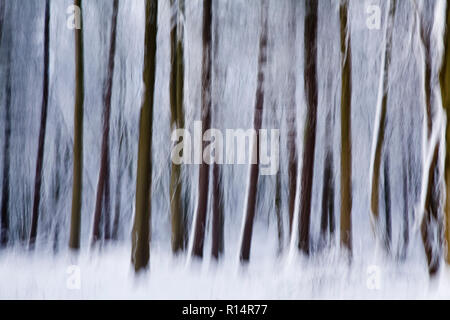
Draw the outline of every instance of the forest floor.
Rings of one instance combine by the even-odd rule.
[[[354,258],[350,265],[335,252],[324,252],[307,260],[305,257],[279,257],[261,254],[266,250],[253,253],[251,263],[243,269],[236,260],[228,256],[219,264],[207,259],[201,264],[197,261],[186,262],[185,256],[173,257],[166,248],[153,245],[151,255],[151,263],[149,271],[136,278],[130,264],[130,248],[126,246],[111,247],[100,252],[81,254],[76,260],[77,264],[69,254],[61,254],[54,256],[36,252],[31,254],[22,250],[12,250],[0,252],[0,299],[373,299],[425,299],[429,298],[450,299],[450,271],[443,267],[438,277],[434,280],[429,280],[425,264],[412,262],[402,263],[386,258],[370,260]]]

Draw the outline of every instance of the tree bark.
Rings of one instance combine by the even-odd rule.
[[[257,189],[259,170],[259,133],[262,123],[264,100],[264,83],[265,75],[264,70],[267,62],[268,20],[268,3],[264,1],[261,5],[261,25],[262,27],[260,36],[259,47],[258,72],[256,96],[254,119],[254,127],[256,134],[253,144],[257,144],[251,149],[256,152],[256,158],[257,160],[255,164],[250,164],[250,171],[247,204],[244,226],[240,252],[240,260],[244,263],[249,261],[254,217],[256,210],[256,205]]]
[[[184,89],[184,62],[183,27],[180,21],[179,14],[184,15],[184,0],[179,0],[178,4],[178,8],[176,8],[177,14],[172,16],[173,18],[171,25],[172,26],[170,35],[171,39],[171,63],[170,86],[171,123],[173,129],[184,129],[183,95]],[[186,243],[185,213],[182,203],[181,165],[172,163],[170,191],[171,212],[172,232],[172,251],[175,253],[185,249]],[[172,8],[176,4],[175,0],[171,0]]]
[[[382,155],[382,151],[384,142],[387,117],[387,107],[389,79],[389,67],[391,59],[392,43],[392,38],[396,6],[396,0],[389,1],[389,11],[387,19],[386,40],[384,63],[382,73],[383,71],[383,77],[381,85],[382,87],[382,97],[380,115],[380,122],[374,125],[379,127],[376,143],[376,146],[374,158],[371,192],[371,210],[373,218],[374,226],[377,226],[379,218],[379,191],[380,171]]]
[[[299,228],[299,249],[306,254],[309,254],[310,248],[310,226],[312,193],[314,170],[314,161],[316,137],[317,113],[318,92],[317,83],[317,22],[318,0],[306,0],[305,5],[304,56],[304,66],[305,90],[307,109],[305,128],[304,145],[301,179],[300,223]]]
[[[450,1],[447,1],[444,43],[444,53],[443,62],[440,73],[440,83],[443,107],[447,117],[446,135],[445,133],[446,140],[445,143],[446,148],[445,159],[445,176],[446,192],[445,203],[446,231],[445,231],[447,247],[446,254],[446,260],[447,264],[450,264],[450,122],[450,50]]]
[[[222,173],[221,166],[214,160],[212,171],[213,171],[212,180],[212,246],[211,253],[214,258],[217,259],[223,254],[224,248],[224,199],[222,181]],[[219,28],[218,19],[216,17],[214,27],[214,49],[213,56],[215,67],[215,72],[219,73],[219,64],[217,63],[218,49],[219,33],[218,26]],[[215,120],[218,125],[220,120],[218,117],[218,113],[220,105],[216,102],[214,104]]]
[[[3,153],[2,191],[1,206],[0,243],[0,247],[6,247],[9,240],[9,224],[10,202],[10,161],[11,153],[10,155],[11,132],[11,64],[11,49],[8,47],[8,56],[6,64],[6,77],[5,100],[5,117]]]
[[[35,240],[36,239],[39,215],[39,209],[41,197],[42,174],[43,166],[45,142],[47,119],[48,102],[49,82],[49,60],[50,14],[50,1],[46,0],[45,11],[44,43],[44,62],[43,91],[41,115],[37,157],[36,164],[34,195],[32,218],[30,235],[29,240],[29,245],[30,249],[34,249]]]
[[[83,114],[84,92],[84,67],[83,44],[83,33],[82,12],[80,15],[80,29],[74,29],[75,33],[75,97],[74,122],[73,171],[73,185],[72,202],[71,225],[69,245],[69,248],[76,250],[80,248],[81,209],[82,205],[82,185],[83,163]],[[82,0],[74,0],[74,5],[82,9]]]
[[[431,150],[431,137],[434,129],[433,126],[432,86],[431,79],[432,69],[431,35],[426,26],[426,21],[423,15],[420,25],[420,35],[425,58],[424,65],[424,83],[426,120],[427,130],[427,137],[424,143],[428,143],[429,147],[429,151],[433,151],[433,156],[428,173],[427,188],[425,202],[424,214],[421,226],[421,233],[429,268],[430,275],[434,275],[438,271],[440,262],[440,248],[442,244],[441,234],[442,226],[442,219],[439,208],[440,197],[439,186],[440,181],[439,158],[439,142]],[[437,249],[435,243],[439,244]]]
[[[136,273],[148,267],[149,255],[151,203],[152,163],[151,155],[152,139],[152,128],[154,97],[156,67],[157,31],[157,22],[158,0],[146,0],[146,15],[143,78],[144,90],[140,118],[140,124],[138,154],[138,161],[136,191],[136,209],[132,234],[132,262]]]
[[[109,223],[111,214],[110,191],[110,166],[109,143],[111,108],[112,91],[113,83],[115,61],[116,41],[117,20],[118,12],[118,0],[114,0],[111,24],[110,42],[108,66],[107,77],[105,84],[103,96],[103,132],[101,152],[100,167],[94,216],[92,243],[93,247],[101,237],[100,230],[100,222],[102,215],[104,220],[104,236],[105,240],[110,240],[110,223]]]
[[[391,210],[391,196],[389,176],[390,172],[389,167],[389,156],[387,152],[386,153],[384,163],[384,190],[385,212],[385,232],[384,237],[386,250],[389,252],[391,249],[392,233]]]
[[[341,2],[340,10],[341,34],[341,59],[342,71],[341,106],[341,207],[340,230],[340,238],[341,246],[345,247],[351,254],[352,248],[352,223],[351,219],[352,205],[352,169],[351,138],[351,101],[352,79],[352,61],[351,42],[350,29],[348,23],[348,2]]]
[[[292,66],[288,75],[290,88],[289,97],[290,100],[287,115],[287,122],[288,130],[287,137],[288,159],[288,173],[289,195],[289,236],[292,232],[292,226],[295,208],[295,200],[297,188],[298,161],[297,142],[297,117],[296,94],[296,78],[295,67],[296,63],[295,54],[296,33],[297,29],[296,18],[297,18],[296,9],[297,0],[292,1],[293,6],[291,9],[289,25],[289,29],[292,39],[290,40],[291,44],[290,50],[292,50]]]
[[[202,137],[204,132],[210,128],[211,120],[211,70],[212,66],[211,57],[211,51],[212,33],[211,29],[212,17],[212,0],[203,0],[203,47],[202,70],[202,108],[201,112],[202,116]],[[193,248],[193,255],[197,257],[203,257],[203,252],[204,240],[206,219],[208,199],[209,171],[210,166],[202,160],[199,171],[198,202],[195,226]],[[203,151],[206,146],[206,142],[203,142]]]

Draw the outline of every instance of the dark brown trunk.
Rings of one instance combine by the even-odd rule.
[[[140,117],[137,175],[136,184],[136,209],[132,234],[132,251],[131,258],[136,274],[140,271],[148,268],[150,253],[150,233],[151,211],[152,160],[151,152],[152,150],[152,129],[156,67],[157,33],[157,24],[158,0],[146,0],[146,9],[143,77],[144,92],[142,98],[142,103]]]
[[[385,213],[385,230],[384,239],[386,250],[389,252],[391,249],[392,232],[391,211],[391,196],[389,176],[389,156],[386,151],[384,162],[384,191]]]
[[[262,27],[260,36],[259,49],[258,72],[256,98],[254,118],[254,128],[256,132],[256,136],[253,142],[256,146],[252,148],[256,153],[256,164],[250,164],[250,172],[248,194],[246,213],[241,246],[240,251],[240,258],[241,262],[248,262],[250,256],[251,242],[254,218],[256,210],[256,206],[257,188],[259,172],[259,133],[262,123],[264,100],[264,82],[265,76],[264,71],[267,60],[268,24],[268,3],[264,1],[261,5],[261,25]]]
[[[110,122],[111,112],[111,104],[114,69],[115,62],[116,40],[117,21],[118,11],[118,0],[114,0],[111,24],[110,43],[107,77],[105,84],[103,99],[104,104],[103,109],[103,134],[101,150],[101,160],[97,191],[93,228],[92,245],[95,245],[101,236],[100,231],[100,222],[102,215],[104,220],[104,236],[105,240],[109,240],[111,236],[110,227],[110,217],[111,213],[110,206],[110,166],[109,143]]]
[[[73,177],[72,200],[71,223],[70,231],[69,248],[77,251],[80,247],[81,216],[82,200],[82,187],[83,165],[83,138],[84,96],[84,58],[83,49],[84,51],[83,36],[82,9],[82,0],[74,0],[74,5],[79,7],[81,10],[80,20],[81,18],[81,29],[74,29],[75,35],[75,94],[74,117],[74,133],[73,156]]]
[[[31,229],[29,241],[30,250],[34,248],[37,232],[41,194],[42,174],[44,154],[47,119],[48,102],[49,82],[49,58],[50,16],[50,1],[46,0],[45,13],[44,42],[44,62],[43,91],[41,115],[40,127],[38,143],[38,148],[36,164],[33,209],[32,216]]]
[[[301,178],[301,191],[299,233],[299,249],[309,255],[310,247],[310,228],[311,204],[314,169],[314,160],[316,137],[317,109],[318,94],[317,83],[317,14],[318,4],[317,0],[305,1],[305,18],[304,41],[304,70],[305,90],[307,109],[305,128],[304,145]]]
[[[212,249],[211,253],[214,258],[218,259],[224,250],[224,205],[222,181],[222,173],[221,166],[214,161],[213,167],[212,184]],[[218,63],[217,63],[219,35],[218,24],[219,19],[217,18],[214,25],[214,50],[213,55],[215,74],[220,72]],[[214,105],[215,117],[214,121],[219,125],[218,113],[220,106],[217,102]]]
[[[204,132],[210,128],[211,120],[211,67],[212,69],[211,54],[212,33],[211,29],[212,17],[212,0],[203,0],[203,48],[202,71],[202,108],[201,112],[202,124],[202,137]],[[207,211],[208,197],[209,171],[210,166],[202,160],[200,165],[199,174],[198,199],[198,203],[195,226],[193,248],[192,255],[199,257],[203,257],[203,252],[206,218]],[[204,150],[207,144],[204,140],[202,150]]]

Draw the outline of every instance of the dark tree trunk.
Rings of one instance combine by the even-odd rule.
[[[132,234],[132,262],[136,273],[148,267],[150,252],[149,253],[151,205],[152,161],[151,157],[152,139],[152,128],[154,97],[156,67],[157,31],[157,24],[158,0],[146,0],[146,7],[145,39],[143,75],[144,90],[140,118],[140,124],[138,154],[138,162],[136,188],[136,209]]]
[[[408,143],[408,146],[404,148],[402,156],[402,160],[403,164],[402,166],[403,190],[403,226],[402,238],[403,242],[401,246],[400,253],[400,259],[404,259],[406,258],[409,242],[409,198],[408,200],[409,189],[408,184],[409,186],[410,158],[408,158],[412,155],[411,150],[411,144],[410,139],[406,137],[406,130],[404,130],[403,136],[403,140],[404,144]],[[403,111],[401,116],[403,119]]]
[[[439,173],[438,175],[439,168],[438,164],[439,150],[439,144],[437,143],[434,147],[433,158],[429,170],[427,185],[428,186],[425,201],[424,215],[421,226],[421,233],[429,268],[430,275],[435,275],[439,269],[440,261],[440,247],[435,247],[436,239],[440,244],[440,230],[441,228],[439,216],[439,194],[437,189],[439,184]]]
[[[318,4],[317,0],[307,0],[305,3],[304,56],[304,70],[305,90],[307,109],[305,128],[304,145],[302,166],[301,179],[301,193],[300,210],[299,233],[299,249],[309,255],[310,247],[310,228],[311,204],[314,169],[314,161],[316,137],[317,113],[318,92],[317,83],[317,16]]]
[[[390,171],[389,170],[389,156],[386,151],[384,162],[384,192],[385,214],[385,232],[384,237],[386,250],[389,252],[391,249],[392,233],[391,210],[391,196],[389,176]]]
[[[212,180],[212,249],[211,253],[214,258],[218,259],[224,250],[224,205],[222,179],[222,173],[221,166],[214,161],[212,171],[213,171]],[[216,17],[214,27],[214,46],[213,59],[215,62],[215,72],[219,74],[219,66],[217,62],[219,34],[218,23],[219,19]],[[219,103],[214,103],[215,120],[218,126],[220,120],[217,115],[220,107]]]
[[[9,48],[8,50],[8,57],[6,71],[5,105],[5,119],[3,153],[3,161],[2,184],[1,213],[0,238],[0,247],[4,247],[8,244],[9,238],[9,233],[10,191],[10,155],[11,127],[11,53]]]
[[[111,203],[110,202],[110,166],[109,143],[111,108],[111,104],[114,70],[115,62],[116,40],[117,21],[118,11],[118,0],[114,0],[111,24],[110,43],[107,77],[104,89],[103,98],[104,105],[103,114],[103,134],[101,150],[101,160],[97,191],[93,228],[92,245],[95,245],[101,236],[100,231],[100,222],[102,215],[104,220],[104,236],[105,240],[109,240],[111,235],[110,230]]]
[[[71,225],[70,233],[69,248],[76,250],[80,248],[81,211],[82,203],[82,186],[83,164],[83,114],[84,92],[84,69],[83,46],[83,33],[82,12],[80,16],[81,29],[74,29],[75,35],[75,97],[74,120],[73,170],[73,185],[72,202]],[[82,0],[74,0],[74,5],[79,7],[81,10]]]
[[[333,169],[333,158],[331,148],[327,153],[324,164],[324,168],[322,192],[322,204],[321,223],[320,228],[321,234],[322,244],[325,245],[327,241],[327,235],[329,232],[330,239],[335,230],[334,211],[334,192]]]
[[[48,102],[49,82],[49,48],[50,26],[50,1],[46,0],[45,13],[44,44],[44,62],[43,91],[41,115],[40,129],[39,133],[38,148],[36,164],[33,209],[32,216],[31,229],[29,241],[30,250],[34,248],[36,237],[38,224],[41,195],[42,174],[43,166],[45,142],[47,119]]]
[[[289,195],[289,235],[291,235],[295,208],[295,200],[297,188],[298,161],[297,142],[297,122],[296,89],[296,75],[295,71],[296,59],[293,58],[292,64],[289,75],[289,84],[290,88],[289,97],[290,100],[287,115],[287,123],[288,129],[287,138],[288,160],[288,173]],[[297,18],[296,9],[297,0],[293,0],[292,5],[288,29],[291,35],[292,39],[290,39],[291,45],[290,49],[292,56],[295,57],[297,28],[296,19]]]
[[[445,140],[446,151],[445,156],[445,183],[446,187],[445,204],[445,217],[446,221],[445,228],[446,229],[445,233],[447,245],[446,258],[447,265],[450,265],[450,125],[449,121],[450,117],[450,1],[447,1],[444,43],[444,50],[443,63],[440,72],[440,84],[443,107],[447,117],[447,122]]]
[[[256,132],[256,136],[253,142],[256,146],[252,150],[256,151],[256,164],[250,164],[250,172],[247,205],[242,240],[240,251],[240,258],[241,262],[249,262],[251,243],[254,217],[256,210],[256,205],[257,189],[259,170],[259,133],[262,123],[264,100],[264,80],[265,76],[264,71],[267,60],[268,22],[268,3],[264,1],[261,5],[261,25],[262,27],[260,36],[259,49],[258,72],[256,98],[254,118],[254,128]]]
[[[202,116],[202,137],[204,132],[210,128],[211,120],[211,72],[212,66],[211,53],[212,33],[211,29],[212,17],[212,0],[203,0],[203,47],[202,70],[202,108],[201,112]],[[209,170],[210,166],[202,160],[199,171],[198,204],[195,224],[193,248],[192,255],[199,257],[203,257],[203,251],[205,230],[208,198]],[[206,146],[206,142],[203,142],[203,151]]]
[[[341,198],[340,233],[340,240],[341,246],[345,247],[351,254],[352,250],[352,221],[351,217],[352,209],[352,150],[351,111],[352,79],[352,56],[350,28],[348,22],[348,1],[341,2],[340,11],[340,19],[341,27],[340,27],[342,79],[341,96]]]
[[[376,227],[378,226],[379,214],[379,189],[382,154],[387,120],[387,106],[389,82],[389,68],[391,60],[392,44],[392,39],[396,6],[396,0],[392,0],[389,4],[390,5],[387,19],[386,40],[386,45],[383,69],[382,94],[380,120],[379,124],[374,124],[379,126],[373,165],[371,193],[371,209],[375,230],[373,231],[377,232]]]
[[[432,69],[431,32],[426,26],[426,20],[423,14],[420,25],[420,35],[425,57],[424,68],[424,77],[425,107],[427,124],[427,143],[429,146],[429,150],[433,152],[433,157],[429,168],[428,175],[426,196],[423,220],[421,227],[421,232],[428,263],[430,275],[434,275],[438,271],[440,263],[440,257],[442,242],[441,233],[443,224],[442,217],[439,209],[440,195],[440,190],[439,186],[440,182],[439,153],[439,143],[432,147],[430,142],[433,131],[433,118],[432,95],[433,86],[431,79]]]
[[[176,0],[171,0],[172,9],[178,13],[172,15],[170,39],[171,41],[171,63],[170,86],[171,123],[172,129],[184,129],[184,113],[183,109],[184,105],[183,99],[184,87],[184,46],[183,42],[184,30],[179,16],[184,14],[184,0],[179,0],[177,9],[175,8]],[[186,228],[185,224],[186,216],[183,206],[182,200],[183,196],[183,190],[181,180],[181,165],[172,163],[170,191],[171,212],[172,234],[172,251],[177,252],[185,249],[186,243]]]

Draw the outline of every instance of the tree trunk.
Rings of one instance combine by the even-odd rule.
[[[212,180],[212,249],[211,254],[215,259],[219,259],[220,255],[223,254],[224,248],[224,205],[222,181],[222,173],[221,166],[214,161],[212,171],[213,171]],[[215,19],[214,34],[214,49],[213,56],[215,63],[215,70],[217,74],[219,71],[219,66],[217,62],[219,34],[219,29],[218,18]],[[220,107],[219,103],[214,103],[214,110],[216,114],[215,119],[216,123],[219,124],[218,112]]]
[[[114,0],[111,24],[110,43],[107,77],[104,89],[103,98],[104,107],[103,112],[103,132],[101,152],[101,162],[98,183],[93,228],[92,245],[94,246],[100,238],[100,221],[103,214],[104,221],[104,236],[105,240],[110,240],[110,217],[111,213],[110,194],[110,166],[109,143],[110,122],[111,112],[111,104],[114,69],[115,62],[116,40],[117,21],[118,11],[118,0]]]
[[[447,250],[446,255],[446,260],[447,264],[450,264],[450,122],[450,50],[450,1],[447,1],[445,29],[444,44],[444,53],[443,62],[440,73],[440,83],[443,107],[447,117],[446,135],[445,133],[446,140],[445,144],[446,148],[445,161],[445,173],[446,195],[445,199],[446,233]]]
[[[48,102],[49,80],[49,45],[50,29],[49,31],[50,23],[50,1],[46,0],[45,13],[44,43],[44,61],[43,92],[40,127],[38,144],[38,148],[36,164],[33,209],[32,216],[31,229],[29,241],[29,245],[30,249],[34,249],[34,246],[36,238],[39,215],[39,209],[41,197],[41,193],[42,175],[44,155],[45,142],[47,119]]]
[[[385,212],[385,232],[384,237],[386,250],[389,252],[391,249],[392,232],[391,211],[391,196],[389,176],[390,171],[389,168],[389,156],[387,152],[386,153],[384,163],[384,190]]]
[[[331,235],[333,235],[335,230],[334,213],[334,192],[333,169],[333,159],[331,147],[327,152],[324,163],[324,167],[322,191],[322,203],[321,224],[320,228],[322,245],[325,245],[327,241],[327,234],[329,233],[331,241]]]
[[[352,222],[351,218],[352,206],[352,169],[351,138],[351,101],[352,79],[351,71],[352,63],[351,41],[350,30],[348,23],[348,1],[341,2],[340,11],[341,33],[340,32],[341,46],[342,84],[341,93],[341,207],[340,230],[340,238],[341,246],[345,247],[351,254],[352,248]]]
[[[3,153],[2,191],[1,208],[0,242],[0,247],[6,247],[9,240],[9,229],[10,197],[10,161],[11,153],[10,155],[11,132],[11,64],[11,49],[8,47],[8,58],[6,64],[6,72],[5,105],[5,119]]]
[[[288,128],[287,138],[288,158],[288,173],[289,195],[289,236],[292,232],[292,226],[295,208],[295,200],[297,188],[298,161],[297,142],[297,128],[296,83],[296,75],[295,70],[296,60],[295,58],[297,26],[296,21],[297,16],[296,13],[296,8],[297,0],[293,0],[292,5],[289,24],[289,29],[292,39],[290,40],[291,44],[290,50],[292,50],[292,67],[290,68],[289,79],[290,92],[289,93],[289,108],[287,111],[287,120],[286,120]]]
[[[2,1],[0,4],[0,44],[1,44],[3,32],[3,28],[5,17],[5,5],[6,1]]]
[[[392,39],[394,21],[396,6],[396,0],[393,0],[388,3],[389,7],[389,11],[387,19],[387,25],[385,39],[386,43],[384,61],[383,59],[382,74],[383,78],[380,84],[382,87],[382,97],[379,123],[374,124],[376,128],[378,125],[378,133],[376,143],[375,153],[373,163],[371,194],[371,210],[373,218],[374,227],[377,226],[379,218],[379,191],[380,171],[383,145],[384,141],[387,118],[387,104],[388,96],[389,74],[389,67],[391,59]]]
[[[151,170],[152,162],[151,156],[152,138],[152,128],[154,97],[156,67],[157,31],[157,22],[158,0],[146,0],[146,14],[143,76],[144,88],[143,98],[140,116],[140,124],[138,154],[138,161],[136,191],[136,209],[132,234],[132,261],[136,272],[148,268],[149,256],[151,202],[151,192],[152,174]]]
[[[174,9],[178,14],[172,15],[171,30],[170,36],[171,38],[171,64],[170,87],[171,123],[173,129],[184,129],[183,95],[184,89],[184,63],[183,26],[180,21],[180,14],[184,16],[184,0],[179,0],[178,8]],[[185,249],[186,244],[185,215],[182,200],[181,165],[172,163],[170,190],[171,213],[172,231],[172,250],[174,253]],[[175,7],[175,0],[171,0],[172,7]]]
[[[305,90],[307,109],[305,128],[304,145],[301,179],[300,223],[299,228],[299,249],[309,255],[310,247],[310,225],[312,193],[314,170],[314,161],[316,137],[317,113],[318,92],[317,83],[317,22],[318,0],[307,0],[305,3],[304,58],[304,70]]]
[[[437,272],[440,262],[440,248],[442,244],[440,233],[442,229],[442,222],[441,215],[439,211],[440,194],[439,189],[440,178],[439,165],[439,143],[436,144],[432,150],[430,142],[433,130],[432,88],[431,78],[432,70],[431,34],[426,27],[426,21],[422,15],[422,20],[420,24],[420,35],[425,58],[424,65],[424,75],[425,106],[427,125],[427,139],[423,142],[429,146],[428,150],[433,152],[433,157],[429,168],[423,220],[421,226],[421,233],[429,268],[429,272],[432,276]],[[439,248],[435,247],[437,242]]]
[[[260,36],[259,49],[258,71],[256,97],[254,120],[254,127],[256,134],[253,144],[257,144],[252,149],[256,154],[256,158],[257,160],[255,164],[250,164],[250,172],[247,205],[244,226],[240,252],[240,258],[241,262],[249,262],[251,243],[254,217],[256,210],[256,203],[257,189],[259,170],[259,130],[261,129],[264,103],[264,82],[265,76],[264,71],[267,60],[268,22],[268,4],[265,0],[261,5],[261,25],[262,27]]]
[[[202,116],[202,138],[204,133],[204,132],[210,128],[211,120],[211,69],[212,65],[211,60],[211,50],[212,34],[211,30],[212,16],[212,0],[203,0],[203,47],[202,70],[202,108],[201,112]],[[209,169],[209,165],[202,160],[199,171],[198,204],[195,224],[193,248],[193,255],[199,257],[203,256],[204,239],[206,219],[208,199]],[[203,151],[206,146],[206,142],[203,142]]]
[[[74,29],[75,33],[75,97],[74,120],[73,172],[73,185],[72,202],[71,225],[70,233],[69,248],[76,250],[80,248],[81,209],[82,205],[82,185],[83,163],[83,114],[84,92],[84,69],[83,46],[83,33],[82,12],[80,15],[80,29]],[[81,9],[82,1],[80,0],[75,0],[73,4]]]

